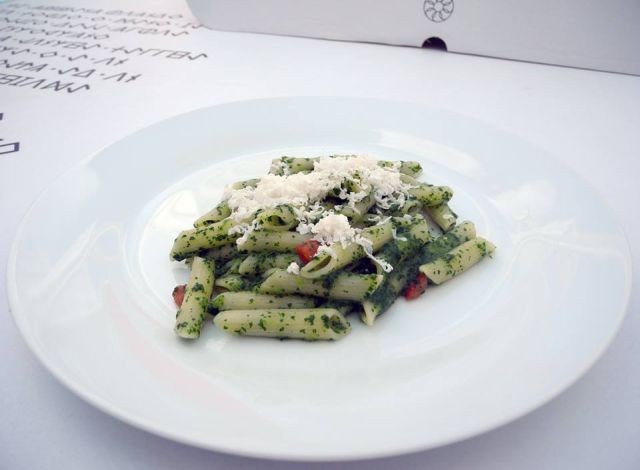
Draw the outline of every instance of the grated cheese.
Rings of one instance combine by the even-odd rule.
[[[356,235],[356,230],[350,225],[349,220],[345,215],[329,213],[322,218],[311,228],[311,232],[315,234],[314,238],[322,243],[329,245],[339,242],[344,246],[353,240]]]
[[[284,204],[291,205],[299,223],[296,230],[301,233],[313,233],[321,243],[328,245],[338,242],[345,244],[356,240],[359,230],[351,227],[346,217],[323,208],[320,203],[334,188],[339,188],[338,197],[345,202],[335,207],[347,206],[355,209],[356,204],[372,194],[377,208],[388,209],[395,204],[401,206],[406,200],[411,185],[402,182],[398,164],[385,167],[380,167],[375,159],[365,156],[345,156],[323,157],[314,163],[314,171],[289,174],[281,170],[279,175],[270,174],[261,179],[256,186],[239,189],[225,188],[225,198],[232,212],[230,216],[235,224],[230,233],[242,234],[237,243],[241,246],[252,232],[260,228],[253,218],[257,212]],[[348,191],[346,187],[356,187],[358,191]]]
[[[286,270],[288,273],[298,275],[300,271],[300,267],[296,262],[292,262],[287,268]]]
[[[402,236],[398,236],[395,228],[393,228],[392,231],[392,235],[393,239],[401,241],[407,241],[407,238]]]

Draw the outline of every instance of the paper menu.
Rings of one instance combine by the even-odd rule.
[[[0,262],[3,266],[18,223],[32,201],[54,178],[78,161],[132,131],[157,120],[208,103],[184,84],[184,77],[197,76],[200,81],[210,79],[208,42],[197,37],[210,33],[196,23],[184,3],[172,1],[140,1],[132,7],[131,2],[117,1],[29,2],[10,1],[0,3],[0,212],[4,219],[0,227]]]
[[[185,63],[207,59],[207,53],[188,49],[180,38],[188,36],[201,27],[187,13],[119,9],[65,6],[11,2],[0,5],[0,86],[8,86],[63,94],[86,93],[93,89],[111,85],[126,85],[144,79],[146,65],[142,62],[153,61],[162,65],[166,63]]]

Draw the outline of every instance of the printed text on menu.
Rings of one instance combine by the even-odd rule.
[[[143,80],[142,60],[189,63],[208,58],[203,52],[161,47],[157,44],[179,43],[181,38],[189,35],[201,27],[191,19],[179,13],[170,13],[56,6],[19,3],[0,4],[0,86],[26,88],[48,92],[80,93],[90,91],[104,84],[111,83],[126,85]]]

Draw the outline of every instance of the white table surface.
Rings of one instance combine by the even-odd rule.
[[[4,266],[19,222],[35,196],[56,176],[79,160],[140,127],[175,114],[222,102],[268,96],[329,95],[372,97],[410,101],[454,111],[484,121],[539,145],[592,184],[618,217],[632,247],[634,271],[640,266],[640,225],[638,214],[640,195],[640,77],[636,77],[451,54],[416,49],[197,30],[188,35],[162,38],[112,34],[111,41],[207,53],[208,58],[184,62],[141,58],[130,61],[144,76],[128,84],[92,83],[90,91],[74,94],[0,84],[0,143],[20,141],[21,151],[0,156],[0,266]],[[351,469],[404,468],[455,469],[640,469],[640,280],[634,279],[629,313],[611,347],[590,371],[560,397],[523,418],[479,437],[430,451],[379,460],[329,464],[303,464],[252,459],[207,451],[169,441],[129,426],[93,408],[63,387],[41,366],[23,342],[11,318],[5,288],[5,269],[0,269],[0,469],[194,469],[347,468]],[[135,1],[135,10],[188,12],[180,1]],[[62,5],[99,6],[104,2],[75,0]],[[112,0],[108,7],[134,9],[131,2]],[[18,59],[0,51],[0,61]]]

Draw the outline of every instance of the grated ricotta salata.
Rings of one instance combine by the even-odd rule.
[[[296,262],[292,262],[287,268],[287,271],[288,273],[298,275],[300,272],[300,267]]]
[[[296,230],[300,233],[312,233],[315,239],[327,246],[337,243],[345,244],[353,242],[361,244],[367,253],[372,256],[359,235],[361,230],[351,226],[346,216],[323,208],[319,202],[331,194],[342,200],[342,204],[337,205],[338,211],[343,205],[356,210],[356,204],[372,194],[374,201],[374,205],[382,209],[387,209],[394,204],[402,205],[406,200],[411,185],[402,182],[398,165],[379,166],[376,160],[366,156],[345,156],[323,157],[315,161],[313,171],[279,175],[270,174],[261,179],[257,186],[238,189],[226,188],[224,196],[231,210],[231,218],[236,224],[229,233],[242,235],[237,242],[241,246],[251,233],[261,227],[253,218],[257,212],[286,204],[292,206],[298,222]]]

